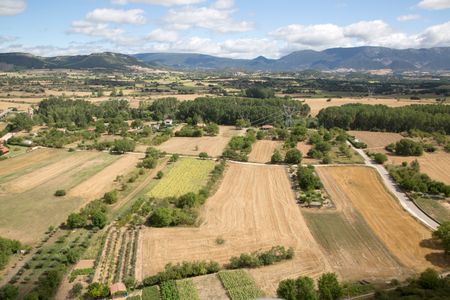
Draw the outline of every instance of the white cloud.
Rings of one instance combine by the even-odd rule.
[[[418,7],[425,9],[434,10],[441,10],[450,8],[450,0],[422,0],[418,5]]]
[[[422,19],[422,16],[417,14],[412,14],[408,15],[404,15],[397,17],[397,20],[401,22],[404,22],[418,20]]]
[[[149,41],[156,42],[176,42],[178,39],[178,35],[176,31],[159,29],[154,30],[148,34],[147,38]]]
[[[25,10],[27,5],[25,0],[1,0],[0,3],[0,15],[10,15],[8,16],[16,15],[21,13]]]
[[[99,23],[100,24],[82,20],[72,22],[72,27],[67,31],[70,33],[75,33],[82,34],[90,36],[102,37],[107,38],[113,38],[124,33],[123,29],[114,28],[110,28],[108,24]]]
[[[146,19],[143,15],[144,11],[140,9],[123,10],[102,8],[104,9],[96,9],[90,12],[86,16],[86,20],[93,22],[102,23],[114,22],[115,23],[125,23],[130,24],[141,25],[146,23]]]
[[[223,55],[227,57],[238,58],[254,58],[258,56],[263,55],[270,57],[280,57],[280,44],[276,41],[265,38],[260,39],[256,38],[250,38],[248,39],[243,39],[227,40],[220,44],[222,56]]]
[[[445,46],[450,46],[450,22],[433,26],[428,28],[418,36],[418,40],[419,40],[422,47]]]
[[[343,47],[347,42],[345,37],[343,28],[333,24],[303,25],[297,24],[293,24],[285,27],[282,27],[270,33],[271,36],[277,39],[282,40],[301,48],[321,48],[338,45]]]
[[[195,4],[200,3],[206,1],[204,0],[112,0],[112,3],[116,4],[120,4],[122,5],[130,3],[138,3],[149,4],[166,6],[187,5]]]
[[[0,36],[0,44],[5,43],[10,43],[15,41],[19,38],[13,36],[1,35]]]
[[[252,30],[254,26],[253,23],[245,21],[236,21],[232,19],[234,1],[226,0],[219,0],[208,7],[185,7],[181,9],[171,9],[163,19],[173,30],[186,30],[192,28],[202,28],[222,33],[239,32],[246,32]]]

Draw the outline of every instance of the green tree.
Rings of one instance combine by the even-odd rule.
[[[117,202],[118,198],[118,194],[116,190],[114,190],[109,192],[108,192],[104,194],[103,198],[105,202],[105,203],[109,204],[113,204],[113,203]]]
[[[441,224],[436,231],[433,232],[433,237],[440,240],[443,246],[444,250],[446,254],[450,254],[450,221],[448,221]]]
[[[10,121],[10,126],[12,130],[18,130],[18,131],[22,130],[31,131],[34,124],[33,120],[28,114],[24,113],[17,113],[14,118]]]
[[[302,158],[302,153],[297,149],[291,149],[286,152],[285,161],[286,163],[291,164],[298,164],[301,162]]]
[[[161,171],[158,171],[156,177],[158,179],[162,179],[164,175],[165,174]]]
[[[339,299],[342,295],[342,287],[341,287],[337,278],[336,274],[332,273],[325,273],[320,277],[318,281],[318,285],[320,297],[320,299],[327,300],[332,300]]]
[[[251,125],[250,121],[245,119],[240,118],[242,119],[237,119],[235,125],[237,129],[242,129],[248,127],[252,126]]]
[[[202,152],[199,154],[199,158],[201,159],[205,159],[209,158],[208,154],[206,152]]]
[[[395,144],[395,154],[403,156],[421,156],[423,153],[423,149],[422,145],[412,140],[408,139],[403,139],[401,140]]]
[[[277,294],[278,298],[281,298],[287,300],[297,300],[297,288],[296,281],[292,279],[287,279],[280,282],[277,289]]]
[[[80,228],[86,226],[87,222],[87,220],[85,216],[81,214],[77,213],[73,213],[69,215],[67,220],[66,223],[70,228]]]
[[[425,289],[435,289],[439,288],[442,284],[441,285],[441,280],[439,274],[436,270],[429,268],[428,269],[421,273],[417,281],[420,286]]]
[[[171,225],[173,221],[172,213],[172,209],[164,207],[161,207],[156,209],[153,213],[150,218],[150,222],[153,226],[158,227],[166,227]]]
[[[384,164],[388,159],[386,155],[382,153],[375,153],[373,157],[376,163],[379,164]]]
[[[219,126],[217,124],[213,123],[208,123],[205,127],[204,129],[207,134],[207,135],[214,136],[218,135],[219,133]]]
[[[273,164],[277,164],[283,162],[283,159],[281,153],[276,149],[273,154],[271,158],[271,163]]]
[[[88,292],[87,292],[89,296],[95,299],[98,299],[106,297],[109,295],[109,289],[105,284],[96,282],[91,284],[88,287]]]
[[[91,221],[93,226],[101,229],[105,227],[107,223],[107,217],[105,213],[100,211],[95,211],[91,216]]]
[[[0,288],[0,299],[5,300],[14,300],[18,298],[19,292],[18,288],[10,284],[7,284]]]
[[[307,277],[300,277],[296,280],[297,292],[297,300],[314,300],[318,299],[318,297],[314,287],[314,282],[311,278]]]
[[[130,152],[134,151],[136,143],[135,142],[135,141],[128,139],[119,139],[121,140],[116,140],[113,142],[113,146],[111,148],[111,152],[114,153],[123,154],[126,152]]]

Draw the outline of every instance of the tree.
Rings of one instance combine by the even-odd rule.
[[[164,175],[165,174],[161,171],[158,171],[156,177],[158,179],[162,179]]]
[[[318,297],[314,287],[314,282],[311,278],[307,277],[300,277],[296,280],[297,292],[297,299],[300,300],[314,300],[318,299]]]
[[[237,129],[242,129],[248,127],[252,126],[251,125],[250,121],[248,120],[243,119],[241,118],[242,119],[237,119],[235,124]]]
[[[113,204],[113,203],[117,202],[118,198],[118,194],[116,190],[114,190],[109,192],[108,192],[104,194],[103,198],[105,202],[105,203],[109,204]]]
[[[417,281],[420,286],[425,289],[436,289],[440,287],[441,285],[441,280],[439,274],[436,270],[429,268],[428,269],[421,273]]]
[[[182,208],[191,208],[197,206],[197,205],[199,201],[198,196],[194,193],[191,192],[181,196],[178,200],[177,203],[177,207]]]
[[[80,228],[86,226],[87,222],[87,220],[85,216],[81,214],[77,213],[73,213],[69,215],[67,220],[66,223],[70,228]]]
[[[147,169],[153,169],[157,166],[158,160],[154,158],[148,157],[149,158],[145,158],[142,162],[142,167],[146,168]]]
[[[0,288],[0,299],[5,300],[14,300],[18,298],[19,292],[18,288],[10,284],[7,284]]]
[[[277,289],[277,294],[278,298],[281,298],[287,300],[296,300],[297,298],[297,286],[295,280],[291,279],[287,279],[280,282]]]
[[[314,171],[314,167],[310,166],[312,167],[299,167],[297,174],[298,179],[299,183],[301,189],[308,191],[321,188],[322,186],[319,177],[315,175]]]
[[[376,163],[379,164],[384,164],[388,159],[386,155],[382,153],[375,153],[373,157]]]
[[[109,289],[105,284],[96,282],[91,284],[88,287],[88,295],[93,298],[96,299],[98,299],[106,297],[109,295]]]
[[[275,92],[272,89],[260,87],[254,87],[247,89],[245,92],[246,96],[250,98],[256,98],[263,99],[272,98],[275,96]]]
[[[412,140],[408,139],[403,139],[401,140],[395,144],[395,152],[397,155],[406,156],[421,156],[423,153],[423,149],[422,145]]]
[[[320,277],[318,281],[318,285],[320,297],[321,299],[332,300],[339,299],[342,295],[342,287],[341,287],[337,278],[336,274],[332,273],[325,273]]]
[[[105,227],[107,223],[107,217],[105,213],[100,211],[95,211],[91,216],[91,221],[93,226],[101,229]]]
[[[173,220],[172,215],[172,211],[170,208],[162,207],[161,207],[156,209],[153,213],[150,218],[150,222],[153,226],[158,227],[166,227],[171,225]]]
[[[302,153],[297,149],[291,149],[287,151],[285,158],[285,162],[289,164],[298,164],[301,162],[302,158]]]
[[[218,135],[219,133],[219,126],[216,124],[214,123],[210,123],[206,125],[204,129],[207,134],[207,135],[214,136]]]
[[[66,191],[64,190],[57,190],[54,194],[54,196],[59,197],[65,196],[66,195]]]
[[[280,154],[279,150],[275,149],[273,154],[271,158],[271,163],[273,164],[277,164],[283,162],[283,159],[281,153]]]
[[[78,298],[76,297],[82,296],[81,295],[83,288],[82,284],[80,283],[76,283],[69,292],[70,297],[73,298]]]
[[[450,221],[441,224],[436,231],[433,232],[433,237],[440,240],[444,248],[444,250],[446,254],[450,254]]]
[[[24,113],[19,113],[15,115],[15,117],[11,120],[10,125],[12,130],[18,130],[18,131],[22,130],[31,131],[34,124],[33,120],[32,119],[28,114]]]
[[[135,141],[128,139],[121,139],[119,140],[115,140],[111,148],[111,152],[114,153],[123,154],[126,152],[130,152],[134,151],[136,143],[135,142]]]
[[[199,158],[201,159],[205,159],[209,158],[208,154],[206,152],[202,152],[199,154]]]

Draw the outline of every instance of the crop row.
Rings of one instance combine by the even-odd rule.
[[[254,281],[245,271],[241,270],[237,270],[235,271],[223,271],[218,273],[220,279],[231,300],[246,300],[258,298],[263,296],[262,290],[259,290]]]

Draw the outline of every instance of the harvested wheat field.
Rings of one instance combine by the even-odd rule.
[[[63,151],[68,156],[62,156],[58,161],[52,161],[52,157],[48,158],[52,162],[43,164],[38,167],[34,166],[27,173],[19,169],[20,176],[12,178],[1,185],[0,190],[0,201],[1,205],[0,216],[0,236],[17,239],[24,243],[33,243],[39,240],[50,225],[57,226],[64,221],[69,213],[78,209],[91,199],[85,199],[68,195],[61,197],[54,197],[55,190],[69,190],[87,180],[116,161],[120,157],[98,152],[78,152],[70,153]],[[4,161],[10,163],[16,159],[15,158]]]
[[[336,209],[322,210],[309,209],[305,208],[302,211],[308,225],[316,239],[323,248],[334,270],[346,280],[360,280],[361,278],[373,280],[384,280],[390,278],[404,278],[410,274],[396,259],[388,250],[367,224],[340,186],[327,175],[328,168],[320,167],[316,167],[316,171],[320,178],[327,192],[335,205]]]
[[[351,203],[361,214],[369,226],[387,248],[397,259],[401,263],[406,267],[420,272],[429,267],[432,267],[437,269],[448,268],[443,257],[443,251],[436,248],[431,241],[431,231],[427,229],[401,208],[401,206],[393,196],[387,192],[378,175],[374,169],[366,167],[325,167],[320,169],[321,177],[327,178],[326,183],[329,189],[335,191],[339,197],[346,197]]]
[[[399,156],[388,154],[388,163],[392,164],[399,165],[403,162],[407,162],[409,163],[415,160],[419,161],[420,167],[420,172],[427,174],[431,178],[445,183],[450,185],[450,154],[442,151],[437,151],[434,153],[425,153],[419,157],[407,157]]]
[[[251,162],[264,163],[269,163],[273,154],[274,150],[278,149],[279,150],[282,146],[281,142],[276,141],[264,140],[260,140],[255,143],[249,156],[249,161]]]
[[[116,161],[93,176],[75,187],[68,192],[68,196],[79,197],[88,200],[96,199],[102,197],[107,192],[114,188],[114,182],[117,176],[129,174],[135,168],[141,158],[145,155],[127,154],[122,156]]]
[[[202,152],[206,152],[210,156],[214,157],[218,157],[222,155],[223,151],[233,136],[243,134],[243,130],[237,130],[233,127],[227,126],[220,126],[220,132],[218,136],[212,137],[196,137],[192,138],[188,137],[174,137],[165,142],[156,148],[162,151],[173,154],[190,155],[197,156]]]
[[[398,100],[393,98],[389,99],[367,98],[332,98],[330,102],[326,101],[330,98],[312,98],[304,99],[298,98],[297,100],[305,101],[303,102],[309,105],[311,109],[311,115],[315,116],[319,113],[321,109],[329,107],[337,106],[341,106],[347,104],[357,103],[364,104],[375,105],[379,104],[388,106],[389,107],[400,107],[415,104],[425,104],[436,103],[432,100],[404,100],[406,99]]]
[[[382,149],[391,143],[395,143],[399,141],[404,137],[398,133],[382,132],[358,131],[348,131],[348,134],[354,136],[359,140],[367,144],[367,149],[369,150]]]
[[[293,246],[296,255],[293,260],[251,271],[252,276],[267,295],[274,296],[279,280],[304,275],[317,277],[323,272],[331,270],[317,243],[312,236],[296,203],[285,168],[280,166],[264,166],[230,163],[227,168],[224,179],[216,194],[207,201],[201,215],[201,225],[197,228],[147,228],[142,231],[137,266],[142,266],[142,276],[152,275],[164,269],[165,264],[197,260],[213,260],[226,264],[232,256],[261,249],[267,250],[276,245]],[[220,237],[226,241],[223,245],[218,245],[215,240]]]

